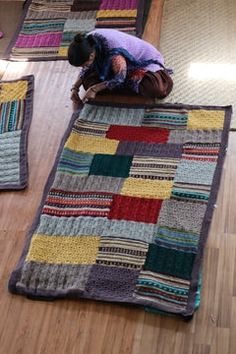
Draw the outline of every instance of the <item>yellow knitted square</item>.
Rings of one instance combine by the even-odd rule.
[[[220,110],[190,110],[188,114],[189,116],[187,125],[187,129],[190,130],[223,130],[225,112]]]
[[[124,18],[132,18],[137,17],[137,10],[133,9],[135,10],[99,10],[97,13],[96,19],[97,18],[115,18],[119,17]]]
[[[63,56],[67,57],[68,51],[68,47],[60,47],[58,52],[58,56]]]
[[[100,239],[100,237],[96,236],[81,236],[77,237],[67,236],[47,236],[43,234],[35,234],[32,238],[29,251],[26,258],[27,261],[43,262],[47,263],[60,264],[94,264],[96,261],[96,257],[98,250]]]
[[[28,86],[28,82],[25,80],[21,80],[21,81],[5,83],[1,83],[0,86],[0,102],[2,103],[16,100],[25,99],[27,91]]]
[[[169,199],[171,194],[171,192],[173,185],[173,181],[161,180],[154,180],[134,178],[127,178],[125,181],[121,190],[121,195],[149,198],[162,199]]]
[[[117,147],[120,141],[109,139],[102,137],[83,135],[73,132],[72,132],[69,137],[66,143],[65,147],[75,151],[90,153],[106,154],[110,154],[112,155],[116,153]]]

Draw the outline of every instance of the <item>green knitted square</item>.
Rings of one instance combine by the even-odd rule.
[[[129,173],[132,161],[133,156],[126,156],[99,154],[95,154],[91,165],[89,174],[92,175],[111,176],[116,177],[120,177],[125,178],[129,176]]]
[[[177,250],[169,249],[155,245],[156,244],[150,244],[146,260],[144,267],[145,270],[171,275],[177,277],[188,280],[191,279],[191,275],[193,264],[195,257],[194,253],[188,253]]]

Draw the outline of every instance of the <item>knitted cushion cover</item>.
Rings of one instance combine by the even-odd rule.
[[[8,81],[0,81],[0,190],[19,189],[23,189],[27,186],[28,174],[27,147],[28,133],[32,117],[33,95],[34,76],[26,76],[18,80]]]
[[[14,37],[5,53],[5,59],[20,60],[24,59],[33,60],[57,60],[66,59],[68,47],[77,32],[88,32],[96,28],[115,28],[130,34],[141,36],[151,1],[139,0],[95,0],[91,1],[71,0],[60,1],[58,0],[28,0],[26,4],[22,19]]]
[[[216,199],[227,144],[231,113],[231,107],[172,105],[148,105],[144,106],[91,104],[86,104],[79,113],[73,115],[70,125],[62,141],[55,162],[44,191],[42,201],[30,231],[20,260],[9,281],[10,292],[38,298],[76,297],[140,305],[146,308],[189,317],[193,314],[198,298],[198,285],[204,248]]]

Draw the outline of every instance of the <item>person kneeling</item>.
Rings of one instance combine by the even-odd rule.
[[[98,29],[86,34],[77,34],[68,49],[68,60],[71,65],[77,67],[82,67],[79,77],[72,87],[71,99],[75,102],[81,102],[78,93],[81,85],[83,85],[86,91],[83,101],[84,102],[95,98],[97,93],[103,90],[124,89],[128,89],[144,97],[162,99],[166,97],[171,91],[173,86],[173,82],[170,76],[171,70],[164,67],[164,59],[160,52],[151,44],[141,39],[117,30],[109,29]]]

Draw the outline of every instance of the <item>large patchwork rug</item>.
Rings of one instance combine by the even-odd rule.
[[[27,186],[28,176],[27,146],[28,138],[28,133],[30,126],[32,115],[34,78],[32,75],[20,78],[19,80],[7,81],[0,81],[0,190],[19,189],[23,189]]]
[[[138,105],[86,104],[81,111],[74,115],[62,141],[52,170],[45,188],[41,204],[27,238],[21,258],[10,278],[9,291],[38,299],[73,297],[131,304],[188,318],[193,315],[198,299],[198,288],[204,249],[217,196],[227,144],[232,107],[176,105]]]
[[[96,28],[114,28],[134,35],[141,36],[143,31],[147,14],[151,1],[149,0],[95,0],[89,1],[75,0],[28,0],[26,4],[22,20],[16,33],[5,54],[5,59],[20,60],[47,60],[66,59],[68,47],[77,32],[88,32]]]

